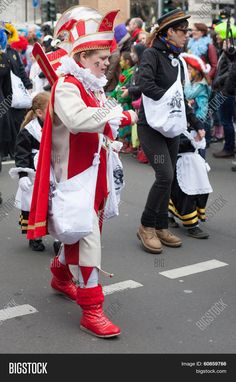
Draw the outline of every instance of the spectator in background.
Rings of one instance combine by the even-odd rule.
[[[54,38],[50,35],[47,35],[43,37],[42,45],[44,49],[45,53],[47,53],[53,50],[52,45],[51,46],[53,39]]]
[[[233,62],[229,72],[229,75],[225,83],[225,92],[231,96],[236,96],[236,59],[235,62]],[[236,171],[236,162],[234,159],[232,162],[232,171]]]
[[[235,143],[235,132],[233,123],[233,119],[235,104],[235,97],[227,92],[228,88],[229,87],[225,88],[226,81],[228,78],[229,73],[232,64],[231,60],[232,58],[228,51],[228,48],[226,46],[226,40],[223,45],[223,51],[220,57],[217,72],[217,74],[213,83],[213,89],[219,93],[221,92],[221,99],[223,94],[224,98],[225,96],[224,102],[220,106],[219,110],[220,116],[221,121],[224,129],[225,141],[223,149],[218,152],[216,152],[212,155],[216,158],[221,158],[234,157]]]
[[[192,29],[192,36],[189,40],[187,48],[189,53],[193,54],[201,58],[205,63],[209,63],[211,67],[211,71],[209,73],[207,78],[210,85],[215,76],[217,67],[217,54],[215,46],[213,45],[211,37],[208,34],[208,29],[206,25],[202,23],[195,23]]]
[[[42,38],[41,36],[42,40],[43,40],[43,38],[47,35],[51,35],[52,37],[53,33],[53,32],[51,28],[48,24],[46,24],[41,27]]]
[[[28,77],[24,66],[19,53],[16,49],[13,48],[9,45],[9,41],[13,41],[11,39],[12,35],[11,31],[8,26],[5,30],[6,35],[7,33],[8,40],[8,44],[6,49],[6,53],[11,67],[12,72],[21,79],[26,89],[32,89],[32,85],[31,81]],[[15,131],[15,135],[17,135],[26,113],[26,109],[19,109],[11,108],[10,110],[14,123]],[[13,139],[11,143],[11,147],[9,147],[9,153],[12,159],[13,157],[14,159],[15,140]]]
[[[26,65],[25,69],[28,76],[29,76],[31,67],[33,62],[32,59],[32,52],[34,44],[38,41],[37,40],[36,36],[32,37],[28,37],[28,45],[26,51]]]
[[[19,40],[11,44],[11,48],[15,49],[19,54],[21,59],[24,66],[25,68],[27,65],[26,51],[28,46],[28,41],[26,37],[19,35]]]
[[[111,92],[115,89],[119,81],[119,77],[121,73],[120,61],[121,55],[124,52],[130,52],[131,50],[131,36],[127,30],[125,24],[120,24],[115,27],[114,32],[114,38],[117,44],[117,48],[111,55],[109,59],[110,63],[106,73],[106,77],[108,81],[105,87],[105,91],[107,95],[108,96],[109,96]]]
[[[141,96],[141,92],[140,87],[138,84],[138,78],[139,68],[141,61],[144,50],[145,51],[146,47],[140,43],[141,44],[136,44],[131,47],[131,52],[130,57],[131,55],[132,60],[135,65],[133,69],[133,74],[130,80],[122,89],[123,93],[122,94],[122,98],[126,98],[127,96],[131,96],[132,102],[140,98]]]
[[[190,82],[185,84],[184,92],[186,99],[190,102],[194,110],[195,114],[198,119],[203,120],[206,118],[208,109],[208,102],[210,94],[210,90],[206,78],[207,75],[211,69],[210,65],[203,62],[200,57],[191,54],[183,53],[182,56],[185,60],[188,66],[188,69]]]
[[[134,71],[134,65],[133,61],[129,52],[123,52],[121,55],[120,64],[122,71],[121,75],[120,75],[118,84],[115,89],[111,94],[111,97],[113,97],[121,104],[124,111],[132,109],[132,100],[128,92],[124,98],[123,93],[124,89],[125,91],[125,86],[129,83],[133,75]],[[120,152],[127,153],[132,153],[131,138],[131,125],[126,125],[128,126],[120,127],[119,132],[119,140],[123,143],[123,147]]]
[[[129,96],[131,97],[133,109],[138,113],[141,105],[141,92],[140,87],[138,83],[139,69],[141,62],[143,54],[146,48],[146,46],[140,43],[138,44],[134,44],[131,48],[131,57],[135,65],[133,69],[133,74],[130,80],[123,89],[122,98]],[[132,125],[132,147],[137,149],[137,160],[142,163],[148,163],[147,158],[139,143],[137,135],[137,124]],[[134,144],[134,137],[136,137],[136,141]],[[133,155],[135,151],[134,149]]]
[[[150,34],[145,31],[143,31],[139,33],[138,38],[139,43],[142,44],[146,46],[148,37],[149,35]]]
[[[220,119],[220,115],[219,110],[214,110],[214,113],[212,114],[213,124],[212,135],[211,142],[215,142],[222,141],[224,138],[224,130]],[[217,53],[217,57],[219,61],[219,58],[222,53],[223,45],[223,40],[218,33],[217,33],[213,30],[211,30],[210,34]],[[211,100],[218,97],[217,92],[213,91],[212,90]]]
[[[216,73],[218,60],[215,46],[213,44],[211,37],[209,36],[208,27],[203,23],[195,23],[192,29],[192,37],[189,39],[187,47],[189,53],[193,54],[199,57],[206,63],[210,64],[211,69],[206,78],[209,85],[211,85]],[[208,148],[211,141],[211,136],[212,120],[209,116],[205,121],[204,126],[206,133],[206,142]],[[211,100],[215,95],[211,94]]]
[[[143,31],[143,20],[140,18],[132,18],[129,23],[128,28],[129,34],[130,32],[131,36],[132,43],[137,42],[138,42],[139,33]]]

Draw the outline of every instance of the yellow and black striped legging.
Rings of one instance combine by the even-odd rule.
[[[28,211],[21,211],[20,217],[19,220],[19,225],[21,226],[21,230],[22,234],[27,234],[28,225],[29,213]]]
[[[204,194],[188,195],[183,192],[179,186],[176,174],[176,170],[173,180],[171,190],[171,196],[169,202],[168,210],[176,217],[180,219],[185,227],[192,228],[198,225],[199,221],[206,221],[206,206],[209,194]]]

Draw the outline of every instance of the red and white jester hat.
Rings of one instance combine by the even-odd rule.
[[[110,49],[114,36],[113,29],[115,18],[120,10],[114,10],[103,16],[95,9],[86,7],[75,6],[64,12],[58,21],[55,28],[54,38],[57,38],[62,32],[67,32],[68,36],[65,43],[60,46],[67,50],[68,54],[72,55],[78,52],[91,50]]]
[[[195,55],[187,53],[182,53],[181,55],[184,59],[188,65],[189,65],[195,69],[200,72],[204,75],[209,73],[211,69],[211,67],[210,65],[205,63],[201,58]]]

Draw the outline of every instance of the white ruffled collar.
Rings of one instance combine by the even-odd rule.
[[[82,83],[86,90],[92,91],[96,91],[103,90],[103,87],[107,84],[107,80],[104,74],[101,78],[97,78],[94,74],[93,75],[90,69],[86,69],[81,67],[77,64],[73,58],[66,56],[68,57],[64,57],[59,61],[61,62],[61,66],[57,69],[57,74],[60,75],[64,74],[62,75],[70,74],[74,76],[76,78]]]

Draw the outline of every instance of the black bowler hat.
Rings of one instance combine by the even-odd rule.
[[[191,15],[187,15],[183,10],[177,8],[177,9],[174,10],[162,16],[157,20],[157,24],[155,25],[155,29],[157,33],[158,33],[169,28],[176,26],[180,24],[184,21],[185,21],[192,16]]]

